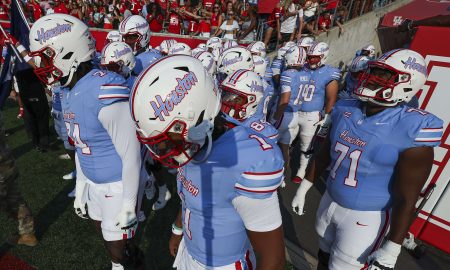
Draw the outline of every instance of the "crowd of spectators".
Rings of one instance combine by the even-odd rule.
[[[91,27],[107,29],[117,29],[120,22],[133,14],[139,14],[148,20],[152,32],[163,32],[205,37],[218,36],[228,39],[247,40],[263,39],[266,44],[274,37],[284,41],[293,40],[303,34],[316,35],[328,31],[331,27],[336,26],[343,32],[345,21],[370,11],[374,8],[388,3],[392,0],[281,0],[274,8],[270,14],[262,14],[258,12],[258,6],[254,0],[160,0],[50,0],[43,1],[32,0],[25,0],[24,10],[31,23],[46,14],[57,13],[63,13],[72,15],[82,20]],[[10,0],[1,0],[0,9],[0,20],[8,20],[9,4]]]

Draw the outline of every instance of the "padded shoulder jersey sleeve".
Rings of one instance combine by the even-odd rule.
[[[420,121],[420,125],[416,131],[413,138],[414,140],[413,145],[416,147],[424,146],[435,147],[440,145],[442,139],[444,127],[443,129],[443,122],[441,119],[430,113],[415,109],[411,108],[406,111],[408,112],[416,114],[415,121]]]
[[[293,73],[288,70],[289,71],[285,71],[281,74],[280,81],[281,89],[281,93],[285,93],[290,92],[292,91],[291,87],[292,79],[292,75]]]
[[[253,153],[252,156],[259,158],[246,169],[241,174],[235,184],[235,189],[238,195],[256,199],[262,199],[270,197],[272,193],[276,192],[283,179],[284,168],[283,167],[284,163],[279,149],[267,149],[265,153]],[[274,148],[277,147],[272,141],[269,141],[265,138],[256,135],[254,140],[258,140],[256,143],[261,143],[261,147],[269,146]],[[260,138],[262,141],[258,142]]]
[[[327,66],[328,70],[329,79],[328,80],[326,83],[327,84],[334,80],[339,81],[341,77],[341,71],[337,68],[329,66]]]
[[[105,76],[108,76],[100,87],[98,98],[101,104],[105,106],[112,104],[119,101],[126,101],[129,99],[130,91],[128,87],[127,81],[121,76],[113,73],[109,73]]]
[[[277,75],[279,75],[281,71],[282,65],[282,60],[278,59],[274,59],[271,66],[272,72],[274,76]]]

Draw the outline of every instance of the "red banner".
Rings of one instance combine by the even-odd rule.
[[[382,24],[384,26],[397,26],[401,24],[405,19],[418,20],[433,17],[439,15],[449,15],[450,11],[448,8],[449,4],[448,1],[430,0],[414,0],[414,1],[393,11],[388,13],[383,17]]]
[[[435,158],[430,176],[425,186],[435,183],[436,187],[428,200],[424,205],[410,230],[420,239],[450,254],[450,189],[448,188],[450,176],[450,114],[448,110],[448,103],[450,99],[450,55],[449,45],[450,43],[450,27],[419,27],[411,44],[411,48],[424,56],[427,65],[428,77],[423,89],[418,93],[420,108],[436,115],[444,121],[443,129],[444,133],[439,147],[435,148],[434,153]]]

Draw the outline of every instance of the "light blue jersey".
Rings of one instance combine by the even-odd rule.
[[[146,51],[139,54],[135,56],[136,62],[135,66],[133,69],[133,75],[137,76],[143,70],[159,59],[163,57],[163,56],[158,50],[152,49],[150,49]]]
[[[358,84],[358,80],[352,77],[350,73],[351,72],[348,72],[344,80],[345,80],[345,89],[342,89],[341,93],[340,94],[341,98],[351,98],[353,95],[353,93]]]
[[[262,119],[266,120],[269,108],[271,108],[270,105],[271,105],[271,101],[274,95],[274,90],[273,86],[269,84],[265,81],[263,80],[264,93],[259,105],[258,106],[255,115],[257,115]]]
[[[270,67],[272,71],[272,73],[275,77],[275,75],[279,75],[283,73],[285,67],[284,60],[275,58],[277,59],[274,59],[271,66]]]
[[[310,74],[308,81],[303,81],[299,86],[301,89],[301,94],[300,92],[302,106],[299,111],[308,112],[322,111],[324,107],[325,103],[326,93],[326,88],[329,83],[335,80],[339,81],[341,74],[340,70],[336,68],[326,65],[325,65],[313,70],[304,68],[304,70]]]
[[[223,117],[229,122],[237,126],[241,126],[249,128],[265,137],[266,138],[270,139],[276,142],[278,137],[278,130],[264,119],[261,119],[262,115],[258,115],[256,114],[246,119],[242,122],[241,122],[226,114],[222,113],[222,117]]]
[[[77,82],[72,90],[63,89],[63,106],[64,119],[69,135],[74,142],[82,171],[88,179],[95,183],[110,183],[122,180],[122,161],[115,148],[110,136],[98,118],[101,109],[116,102],[128,101],[129,95],[129,89],[124,78],[114,72],[102,71],[97,69],[93,69]]]
[[[61,99],[62,95],[61,86],[57,86],[52,88],[52,109],[61,112],[62,110]]]
[[[294,69],[289,69],[285,71],[281,74],[280,82],[281,94],[290,92],[290,99],[288,105],[285,110],[285,112],[293,113],[299,111],[302,99],[301,95],[302,93],[302,86],[308,81],[310,77],[308,73],[303,71],[299,71]]]
[[[367,118],[364,112],[364,103],[354,99],[344,99],[337,102],[331,114],[333,124],[330,133],[331,147],[330,151],[331,161],[331,170],[327,182],[327,190],[331,197],[340,205],[346,208],[365,211],[378,211],[387,209],[391,207],[391,186],[395,177],[395,168],[400,154],[408,148],[427,146],[434,147],[440,144],[443,131],[443,121],[430,113],[402,105],[384,110]]]
[[[132,89],[134,83],[136,78],[136,76],[130,75],[126,80],[126,82],[128,86],[129,89]]]
[[[204,265],[217,267],[234,263],[245,259],[246,252],[252,248],[242,219],[232,204],[233,199],[239,196],[243,196],[256,199],[270,198],[282,182],[284,161],[281,152],[274,142],[267,140],[246,127],[238,126],[229,130],[213,142],[212,150],[206,161],[200,163],[196,162],[191,162],[179,169],[177,177],[179,195],[182,201],[182,214],[184,237],[187,250],[194,259]]]

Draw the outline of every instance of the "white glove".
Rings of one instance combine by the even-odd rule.
[[[74,209],[76,214],[80,217],[84,219],[88,219],[87,208],[86,204],[83,200],[83,197],[86,185],[86,182],[82,180],[77,180],[76,183],[75,192]]]
[[[317,133],[317,136],[322,137],[324,138],[327,135],[329,127],[331,123],[331,117],[329,114],[325,114],[324,118],[313,125],[315,126],[319,126],[319,129]]]
[[[120,228],[122,230],[127,231],[131,229],[134,230],[136,229],[138,223],[135,210],[136,205],[137,204],[132,202],[128,202],[124,200],[121,211],[120,212],[117,217],[116,222],[116,226]]]
[[[299,215],[303,215],[304,213],[303,208],[304,210],[305,199],[307,191],[313,186],[313,183],[306,179],[304,179],[301,183],[291,204],[292,208],[295,213]]]
[[[393,270],[395,266],[396,262],[401,250],[401,245],[388,240],[383,245],[383,246],[370,255],[367,260],[369,264],[368,270]]]

